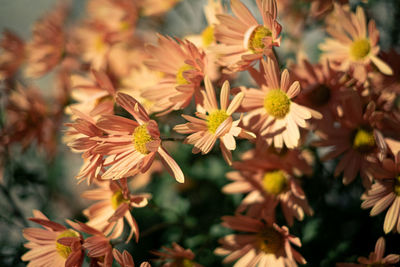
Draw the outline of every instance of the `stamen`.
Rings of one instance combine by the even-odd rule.
[[[283,170],[276,170],[275,171],[271,171],[266,173],[263,178],[262,183],[264,190],[270,194],[275,195],[275,196],[286,191],[288,186],[288,184],[286,176]]]
[[[123,194],[121,190],[119,190],[112,195],[111,200],[111,204],[114,210],[115,210],[123,203],[129,203],[129,200],[124,198]]]
[[[362,153],[367,153],[371,151],[375,146],[375,141],[374,137],[373,132],[362,128],[359,128],[354,135],[353,140],[353,148],[358,151]]]
[[[208,115],[207,125],[208,129],[211,133],[215,133],[218,128],[229,116],[225,111],[221,110],[217,110],[212,112]]]
[[[358,60],[364,59],[369,53],[371,49],[371,46],[369,40],[365,39],[361,39],[353,42],[350,47],[350,54],[353,59],[357,61]]]
[[[149,152],[146,146],[147,143],[153,140],[147,129],[147,124],[146,124],[136,127],[132,135],[133,137],[133,142],[135,149],[139,152],[143,154],[148,154]]]
[[[66,237],[79,237],[79,234],[75,231],[71,229],[69,229],[64,231],[56,237],[56,249],[59,254],[64,258],[67,259],[70,254],[72,251],[71,247],[70,246],[66,246],[59,243],[58,242],[59,239]]]
[[[211,24],[210,26],[206,27],[203,31],[201,35],[202,37],[203,46],[206,47],[210,46],[214,41],[215,40],[214,35],[214,28]]]
[[[268,92],[264,100],[264,107],[268,114],[278,119],[282,119],[283,118],[288,114],[290,110],[290,106],[291,102],[286,93],[279,89],[275,89]]]
[[[184,64],[180,69],[179,67],[176,77],[176,81],[178,85],[181,85],[190,84],[190,82],[186,80],[186,79],[183,75],[184,72],[186,71],[193,70],[194,68],[193,66],[186,64]]]
[[[264,26],[260,25],[255,28],[251,34],[247,44],[248,49],[254,53],[262,53],[265,46],[263,40],[264,38],[268,36],[272,36],[272,32],[267,28]]]

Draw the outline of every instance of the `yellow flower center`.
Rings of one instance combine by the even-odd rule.
[[[258,241],[258,246],[264,253],[269,254],[275,254],[280,250],[282,249],[284,244],[283,239],[281,234],[271,227],[269,227],[265,229],[259,234]]]
[[[283,192],[286,191],[288,184],[287,179],[284,172],[281,170],[274,170],[276,171],[271,171],[266,173],[263,178],[262,183],[264,190],[270,194],[274,195],[278,195]]]
[[[261,25],[259,26],[257,26],[251,34],[251,35],[248,42],[248,49],[254,53],[262,53],[262,52],[265,47],[263,40],[264,38],[268,36],[272,36],[272,32],[267,28]]]
[[[202,42],[204,47],[207,47],[211,45],[214,41],[215,40],[214,35],[214,28],[211,24],[210,26],[206,27],[201,34],[202,38]]]
[[[71,229],[69,229],[64,231],[56,237],[56,249],[59,254],[64,258],[67,259],[70,254],[72,251],[71,247],[70,246],[66,246],[59,243],[58,242],[59,239],[66,237],[79,237],[79,233]]]
[[[331,94],[330,88],[327,86],[322,84],[320,85],[308,93],[307,96],[310,102],[314,105],[319,107],[324,105],[330,100]]]
[[[369,40],[365,39],[361,39],[353,42],[350,47],[350,53],[351,57],[355,60],[360,60],[365,58],[369,53],[371,49],[371,46]]]
[[[148,154],[149,152],[146,146],[147,143],[153,140],[147,129],[147,124],[137,126],[132,135],[133,137],[133,142],[135,149],[139,152],[143,154]]]
[[[372,131],[366,130],[361,128],[359,129],[358,129],[354,135],[353,142],[353,148],[358,151],[363,153],[367,153],[371,151],[375,146],[375,140]]]
[[[264,100],[264,107],[268,114],[278,119],[282,119],[283,118],[289,113],[290,107],[291,102],[286,93],[279,89],[275,89],[268,92]]]
[[[177,267],[192,267],[196,265],[190,260],[188,259],[179,259],[177,263]]]
[[[397,176],[395,179],[394,187],[394,191],[397,196],[400,196],[400,176]]]
[[[121,190],[119,190],[112,195],[111,200],[111,204],[113,209],[115,210],[123,203],[129,203],[129,200],[124,198],[123,194]]]
[[[194,68],[193,66],[186,64],[183,65],[183,66],[179,68],[176,77],[176,81],[178,85],[182,85],[189,84],[190,82],[186,80],[186,79],[183,75],[184,72],[186,71],[193,70]]]
[[[101,52],[105,50],[105,43],[102,36],[98,35],[100,36],[97,36],[94,43],[94,47],[96,52]]]
[[[113,96],[109,95],[107,95],[102,97],[101,97],[97,99],[96,98],[95,105],[96,106],[100,104],[107,101],[111,101],[113,100]]]
[[[207,121],[207,125],[208,129],[211,133],[215,133],[218,128],[229,116],[225,111],[221,110],[215,110],[208,115]]]

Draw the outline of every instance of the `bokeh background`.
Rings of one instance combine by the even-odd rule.
[[[140,191],[152,193],[153,197],[148,207],[135,210],[133,215],[138,222],[141,234],[139,243],[119,244],[119,248],[127,247],[138,263],[155,257],[148,252],[174,242],[193,250],[197,261],[205,266],[222,266],[221,259],[213,254],[218,239],[230,232],[220,225],[220,217],[233,214],[242,197],[222,194],[221,189],[227,182],[224,174],[230,170],[217,150],[204,157],[192,154],[190,145],[169,144],[175,158],[182,168],[187,180],[184,185],[179,185],[166,173],[156,173],[151,183]],[[71,152],[62,142],[62,127],[58,137],[59,143],[56,156],[50,160],[32,144],[26,151],[22,152],[18,146],[13,147],[4,167],[1,183],[0,200],[0,266],[26,266],[19,258],[26,250],[23,245],[22,229],[29,224],[25,218],[32,216],[32,209],[39,209],[53,220],[61,223],[67,218],[85,221],[81,211],[91,204],[80,197],[80,193],[88,188],[85,182],[77,186],[74,178],[82,162],[80,156]],[[362,210],[360,198],[363,191],[358,179],[349,186],[343,186],[340,178],[334,179],[332,173],[333,162],[322,164],[317,159],[312,177],[303,177],[303,187],[315,212],[314,217],[307,217],[301,222],[296,221],[290,232],[301,238],[303,246],[299,251],[309,262],[306,266],[334,266],[335,262],[355,261],[358,256],[366,256],[374,247],[377,238],[383,235],[382,227],[384,216],[369,217],[369,210]],[[0,0],[0,30],[10,29],[26,40],[30,38],[33,23],[47,11],[57,4],[58,0]],[[199,0],[183,0],[165,15],[164,21],[158,25],[160,33],[181,37],[193,33],[199,33],[206,26],[204,16],[200,10],[205,1]],[[381,35],[381,46],[384,51],[393,46],[400,52],[400,0],[371,0],[366,3],[360,3],[366,8],[368,17],[375,19]],[[312,60],[317,60],[319,53],[317,46],[325,37],[323,24],[308,23],[302,39],[297,41]],[[75,0],[71,1],[73,9],[70,16],[71,23],[84,16],[85,0]],[[38,80],[29,80],[24,82],[36,84],[45,94],[52,91],[52,73]],[[400,236],[390,234],[386,236],[387,246],[387,254],[400,252]],[[278,49],[279,58],[287,60],[294,59],[294,55],[285,50],[285,34],[283,34],[282,48]],[[250,147],[245,140],[239,143],[239,151],[236,156]],[[298,1],[299,13],[309,4],[304,1]],[[242,86],[251,82],[247,77],[241,77],[238,81]],[[246,4],[255,10],[255,0],[244,0]],[[165,124],[161,130],[165,133],[171,132],[171,127]],[[1,121],[6,120],[3,105],[1,109]],[[309,150],[318,159],[321,151]],[[145,28],[147,22],[145,18],[138,23]],[[353,7],[361,1],[351,1]],[[283,222],[283,217],[277,220]]]

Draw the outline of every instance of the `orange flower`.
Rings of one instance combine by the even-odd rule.
[[[220,101],[221,108],[219,110],[214,89],[210,79],[206,76],[204,80],[205,84],[205,91],[201,92],[204,99],[203,106],[198,105],[197,108],[198,112],[196,114],[200,119],[185,115],[182,115],[189,123],[178,125],[173,128],[179,133],[193,133],[186,138],[184,142],[195,145],[192,152],[205,154],[209,153],[217,140],[220,139],[220,147],[224,158],[228,164],[231,164],[232,160],[231,150],[235,150],[236,144],[234,137],[242,136],[243,137],[252,138],[252,134],[243,130],[242,128],[238,127],[240,120],[233,121],[232,115],[241,104],[243,97],[243,93],[237,94],[229,104],[229,92],[230,88],[228,80],[224,83],[221,90]]]
[[[400,259],[400,255],[396,254],[390,254],[385,257],[382,256],[384,256],[385,248],[385,239],[381,236],[377,241],[376,243],[374,252],[370,252],[369,258],[361,257],[358,258],[358,262],[361,264],[345,263],[339,263],[335,266],[338,267],[360,267],[381,266],[392,266],[392,264],[394,264],[398,263]]]
[[[351,72],[354,77],[362,83],[366,80],[368,74],[371,70],[370,63],[372,62],[383,74],[391,75],[392,71],[389,66],[376,56],[380,49],[378,45],[379,37],[379,33],[373,20],[368,23],[368,34],[367,31],[367,24],[364,11],[359,5],[354,13],[344,10],[339,4],[335,4],[335,10],[337,17],[337,23],[328,26],[327,32],[334,38],[327,38],[325,42],[320,45],[322,52],[321,59],[327,58],[330,62],[335,63],[335,67],[344,72]]]
[[[277,13],[277,7],[276,0],[257,0],[257,5],[262,17],[263,23],[259,24],[247,8],[238,0],[231,0],[231,7],[235,17],[225,14],[219,14],[217,17],[220,23],[215,27],[215,37],[220,43],[213,51],[220,55],[219,60],[221,65],[226,66],[228,70],[233,72],[240,71],[247,69],[251,64],[255,63],[265,55],[271,55],[273,46],[280,46],[281,37],[278,37],[281,31],[281,25],[276,21]]]
[[[126,219],[131,229],[130,233],[126,241],[127,243],[135,233],[136,242],[138,242],[139,236],[139,230],[136,221],[129,211],[133,208],[140,208],[146,206],[151,195],[147,194],[132,195],[130,194],[126,183],[126,179],[122,179],[118,181],[102,182],[98,184],[100,186],[96,189],[85,191],[82,195],[83,198],[100,201],[86,209],[82,212],[89,218],[87,225],[96,229],[104,233],[110,239],[118,238],[123,233],[124,225],[124,218]]]
[[[222,217],[223,222],[222,225],[237,231],[246,232],[242,234],[235,234],[229,235],[219,240],[222,247],[215,249],[215,254],[223,256],[227,256],[223,262],[227,263],[238,260],[234,266],[245,266],[249,267],[264,266],[284,267],[297,266],[296,262],[306,265],[306,261],[291,245],[291,243],[299,247],[301,246],[300,239],[289,234],[289,230],[286,226],[280,227],[276,224],[266,224],[262,221],[254,218],[240,215],[235,216],[226,216]]]
[[[8,30],[4,30],[3,34],[3,38],[1,39],[0,46],[2,50],[0,56],[0,80],[5,80],[3,79],[11,78],[18,70],[24,59],[24,52],[25,45],[23,41],[17,35],[12,32]]]
[[[30,261],[29,266],[58,267],[62,267],[66,266],[71,267],[76,267],[82,265],[84,255],[81,246],[82,237],[79,233],[72,229],[68,229],[62,225],[51,221],[42,213],[37,210],[33,210],[34,218],[30,218],[28,219],[44,227],[46,229],[34,228],[27,228],[23,230],[23,235],[29,242],[23,246],[31,250],[20,257],[24,261]]]
[[[200,84],[204,76],[205,67],[207,63],[205,53],[201,51],[191,42],[186,40],[182,41],[178,39],[176,41],[170,37],[165,37],[159,34],[158,39],[159,46],[149,45],[146,47],[148,53],[152,58],[144,62],[150,69],[164,73],[164,78],[155,86],[150,88],[143,93],[144,97],[154,102],[155,105],[167,113],[173,110],[178,110],[188,106],[194,95],[198,104],[201,97],[199,92]]]
[[[160,133],[156,122],[150,119],[143,107],[134,99],[128,95],[121,93],[117,93],[116,102],[120,105],[134,117],[136,121],[113,115],[103,115],[96,124],[99,128],[106,132],[107,136],[100,136],[96,138],[99,143],[93,152],[107,157],[104,162],[104,166],[109,167],[102,175],[102,179],[118,179],[134,175],[134,174],[147,171],[153,162],[157,153],[159,155],[164,165],[170,173],[180,183],[184,182],[184,176],[178,165],[161,145]]]
[[[166,262],[161,266],[164,267],[179,267],[184,266],[197,267],[201,267],[203,266],[193,261],[195,257],[194,253],[189,249],[185,249],[176,243],[174,243],[176,242],[172,243],[172,248],[164,247],[165,246],[162,247],[166,252],[159,251],[161,252],[154,251],[152,253],[160,257],[161,258],[157,261],[161,261]]]
[[[300,91],[300,85],[298,80],[290,85],[289,72],[285,69],[280,76],[280,71],[275,60],[267,58],[267,61],[261,60],[260,72],[256,72],[253,68],[250,71],[262,90],[256,89],[243,89],[245,96],[243,100],[242,107],[248,112],[244,119],[244,124],[260,134],[269,145],[273,145],[277,148],[282,148],[284,144],[288,148],[293,148],[298,146],[300,135],[299,126],[303,128],[307,128],[306,120],[310,119],[313,117],[318,119],[322,118],[321,114],[309,108],[300,105],[293,101]]]

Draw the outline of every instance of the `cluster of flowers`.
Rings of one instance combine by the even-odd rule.
[[[290,234],[287,226],[278,226],[275,213],[280,209],[288,225],[314,213],[301,186],[301,176],[312,174],[313,157],[304,147],[312,131],[314,139],[311,145],[330,149],[322,160],[341,158],[335,169],[335,176],[343,175],[343,183],[348,185],[360,174],[364,188],[362,208],[372,208],[371,217],[387,211],[383,227],[385,233],[400,232],[400,142],[399,137],[400,115],[396,101],[400,92],[398,54],[381,52],[378,45],[379,33],[372,19],[368,22],[361,6],[352,12],[345,1],[312,1],[311,10],[315,17],[324,17],[329,36],[320,46],[322,53],[319,63],[311,63],[304,54],[298,53],[297,61],[281,71],[275,51],[281,44],[281,30],[286,31],[277,21],[278,9],[289,9],[292,1],[281,1],[279,8],[276,0],[255,0],[258,9],[255,17],[240,0],[230,0],[231,15],[219,0],[209,0],[204,10],[208,25],[201,33],[181,39],[157,34],[157,44],[149,44],[155,34],[136,28],[139,17],[158,18],[178,1],[88,0],[86,20],[68,28],[66,22],[68,7],[61,5],[36,23],[31,41],[26,44],[12,32],[5,32],[1,44],[0,75],[9,89],[7,124],[1,135],[1,144],[8,145],[19,141],[25,147],[34,141],[52,155],[55,149],[55,136],[64,111],[71,117],[63,140],[75,152],[82,153],[83,164],[77,176],[78,182],[85,181],[97,188],[86,191],[82,197],[99,201],[82,212],[89,219],[86,223],[67,221],[70,229],[49,220],[38,210],[30,220],[41,225],[45,229],[27,228],[23,234],[30,242],[24,245],[31,250],[21,258],[34,266],[81,266],[85,252],[95,266],[112,266],[113,258],[122,266],[134,266],[129,252],[120,253],[113,248],[113,241],[121,237],[127,222],[130,232],[126,242],[134,237],[138,243],[140,229],[130,211],[147,206],[151,194],[132,194],[129,187],[147,184],[152,172],[159,171],[162,165],[180,183],[184,183],[184,175],[179,166],[162,145],[168,139],[160,134],[158,122],[148,116],[155,113],[160,121],[170,121],[171,112],[180,110],[187,123],[174,125],[174,132],[187,135],[183,143],[193,145],[193,153],[209,154],[217,142],[224,160],[235,169],[226,176],[231,182],[222,189],[225,194],[246,194],[233,216],[222,217],[222,225],[238,232],[222,238],[215,253],[226,257],[223,262],[236,262],[234,266],[296,266],[307,262],[291,245],[301,246],[300,239]],[[26,88],[15,82],[14,76],[24,63],[26,77],[38,78],[51,71],[56,72],[58,94],[50,107],[33,87]],[[163,266],[198,266],[191,251],[175,245],[156,254],[168,262]],[[359,258],[360,266],[398,263],[399,255],[391,254],[384,258],[385,241],[381,237],[369,259]],[[230,89],[230,82],[236,78],[238,72],[248,72],[257,84],[250,88],[243,86]],[[254,148],[242,154],[239,161],[232,160],[237,138],[248,139]],[[193,102],[197,111],[190,111]],[[75,101],[67,106],[69,97]],[[81,232],[90,236],[84,239]]]

